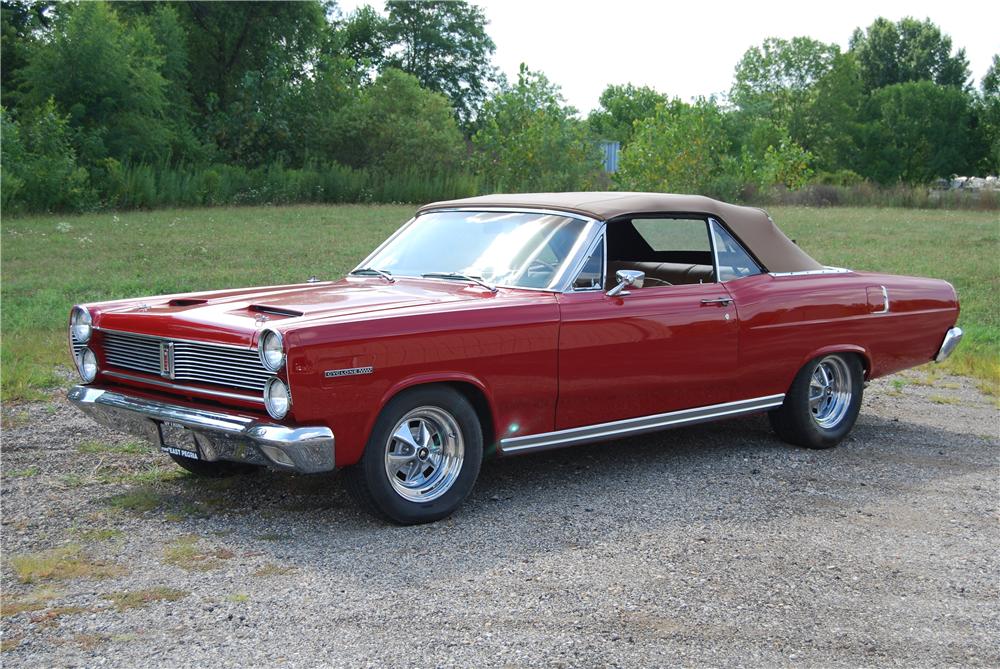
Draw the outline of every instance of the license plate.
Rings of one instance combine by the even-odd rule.
[[[180,424],[164,421],[158,423],[161,451],[172,455],[194,459],[199,459],[198,449],[192,432]]]

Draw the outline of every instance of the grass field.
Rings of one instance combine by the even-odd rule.
[[[67,384],[65,370],[70,367],[66,339],[66,322],[73,303],[132,296],[304,281],[312,274],[325,279],[341,276],[412,214],[415,207],[343,205],[195,209],[74,216],[44,216],[4,220],[2,228],[2,398],[6,401],[44,398],[54,388]],[[945,278],[955,284],[962,302],[961,324],[968,336],[947,365],[951,370],[979,378],[985,390],[995,393],[1000,382],[1000,312],[995,301],[1000,289],[1000,218],[996,212],[888,209],[775,207],[770,210],[777,223],[807,251],[822,263],[862,269]]]

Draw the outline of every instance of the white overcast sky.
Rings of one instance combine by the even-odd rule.
[[[561,87],[568,102],[585,113],[597,106],[600,93],[609,83],[645,85],[685,100],[729,91],[735,66],[745,50],[769,37],[807,36],[846,48],[854,27],[867,27],[879,15],[895,21],[905,16],[930,19],[952,38],[954,48],[965,47],[977,88],[994,54],[1000,52],[1000,3],[996,0],[957,2],[902,0],[859,2],[852,0],[799,0],[795,2],[765,2],[750,0],[734,3],[704,0],[675,3],[652,0],[553,1],[543,0],[473,0],[487,12],[489,34],[496,44],[494,63],[509,76],[515,75],[521,62],[544,73]],[[383,1],[341,0],[339,4],[344,13],[366,3],[383,10]]]

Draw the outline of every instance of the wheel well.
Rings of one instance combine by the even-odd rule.
[[[483,434],[483,445],[485,454],[490,454],[495,450],[496,439],[492,411],[488,400],[481,389],[470,383],[458,381],[450,381],[441,384],[452,388],[461,394],[470,402],[476,412],[479,419]]]
[[[480,422],[483,438],[484,454],[489,455],[495,452],[496,442],[493,414],[489,401],[483,391],[474,384],[461,381],[434,381],[407,386],[395,393],[385,401],[387,402],[401,393],[410,391],[419,388],[424,388],[434,386],[442,386],[450,388],[462,395],[472,406],[475,411]]]

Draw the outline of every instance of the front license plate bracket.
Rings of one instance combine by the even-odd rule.
[[[201,459],[198,445],[193,432],[182,425],[166,421],[154,421],[158,433],[160,450],[171,455],[193,459]]]

